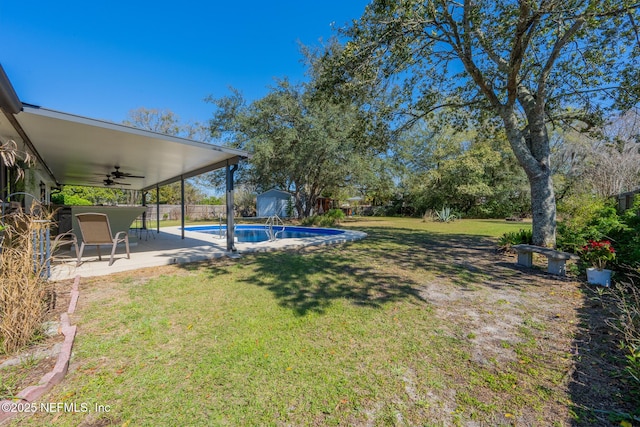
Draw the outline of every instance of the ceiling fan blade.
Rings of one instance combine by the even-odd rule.
[[[128,186],[132,184],[124,183],[115,180],[115,178],[111,180],[111,174],[107,174],[109,175],[106,175],[106,179],[103,180],[103,184],[106,186],[113,186],[117,185],[122,186]]]
[[[114,166],[115,171],[111,172],[111,176],[112,176],[117,179],[122,178],[144,178],[144,176],[137,175],[133,175],[133,174],[120,171],[120,166]]]

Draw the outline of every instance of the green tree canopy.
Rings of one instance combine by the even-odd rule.
[[[114,188],[75,186],[65,185],[59,193],[52,194],[51,198],[53,203],[64,205],[110,205],[127,203],[129,196],[125,190]]]
[[[331,45],[324,59],[324,67],[318,81],[321,87],[335,94],[346,94],[359,101],[380,99],[380,93],[392,94],[396,102],[391,110],[384,108],[381,113],[402,109],[407,123],[426,117],[435,110],[444,106],[466,110],[479,119],[489,117],[501,122],[511,148],[528,177],[531,192],[534,243],[545,246],[555,245],[556,207],[550,160],[549,123],[572,123],[578,120],[595,125],[604,106],[611,106],[615,99],[634,103],[638,101],[618,91],[629,76],[637,71],[638,42],[635,24],[638,20],[637,4],[628,0],[609,1],[593,0],[486,0],[459,2],[448,0],[373,0],[362,16],[342,34],[350,39],[341,48]],[[362,104],[365,109],[377,108],[380,102]]]
[[[234,146],[252,152],[252,159],[240,172],[240,180],[255,186],[258,191],[263,191],[274,187],[289,191],[293,194],[297,211],[302,216],[310,215],[317,199],[322,193],[350,185],[356,178],[359,168],[365,166],[360,160],[367,150],[361,143],[361,132],[356,109],[350,103],[335,103],[309,92],[304,85],[293,85],[283,79],[265,97],[247,105],[237,91],[225,98],[210,100],[217,108],[211,121],[211,128],[213,136],[222,138]]]
[[[444,123],[433,127],[433,121],[429,123],[421,123],[405,133],[394,150],[398,165],[402,165],[402,184],[408,194],[409,202],[420,214],[426,210],[439,210],[446,206],[468,215],[477,216],[509,216],[523,214],[529,210],[528,188],[525,175],[519,167],[503,133],[489,125],[476,131],[472,126],[465,132],[459,132]]]

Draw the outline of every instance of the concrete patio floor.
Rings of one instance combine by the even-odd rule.
[[[160,234],[153,230],[147,235],[143,234],[139,240],[134,232],[130,233],[130,247],[131,257],[127,260],[124,245],[118,245],[113,265],[109,266],[110,247],[101,246],[102,261],[98,260],[96,247],[86,247],[80,265],[76,267],[75,251],[71,250],[56,254],[51,271],[51,280],[57,281],[73,278],[78,275],[85,277],[101,276],[144,268],[172,264],[181,264],[219,258],[225,256],[237,256],[243,254],[300,248],[310,246],[337,244],[366,238],[366,233],[347,229],[342,234],[301,238],[279,239],[271,242],[247,243],[236,242],[237,253],[226,252],[226,238],[204,233],[185,231],[185,238],[181,239],[181,227],[165,227],[160,229]]]

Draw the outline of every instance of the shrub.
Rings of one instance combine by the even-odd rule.
[[[610,240],[616,243],[616,247],[620,249],[620,243],[617,238],[622,236],[629,228],[623,219],[619,216],[613,203],[602,203],[598,204],[594,202],[587,208],[576,210],[574,215],[558,223],[557,232],[557,247],[562,250],[569,252],[577,253],[591,240],[597,241],[602,240]]]
[[[455,215],[450,207],[443,207],[440,211],[436,211],[436,220],[441,222],[445,222],[445,223],[454,221],[456,219],[456,215]]]
[[[321,227],[332,227],[336,225],[337,221],[336,219],[331,217],[325,216],[320,216],[317,225]]]
[[[51,194],[51,202],[55,204],[61,205],[74,206],[89,206],[93,204],[92,202],[79,196],[75,195],[66,195],[61,193]]]
[[[334,217],[326,215],[316,215],[305,218],[301,220],[301,225],[306,226],[332,227],[336,225],[336,220]]]
[[[286,214],[288,218],[292,218],[294,215],[294,214],[296,211],[292,198],[289,198],[287,201]]]
[[[436,216],[435,212],[433,210],[429,209],[427,209],[422,216],[422,221],[425,222],[430,222],[435,220]]]
[[[334,219],[336,223],[338,223],[345,218],[345,216],[344,212],[340,209],[332,209],[330,210],[323,215],[326,217]]]
[[[640,197],[631,209],[619,215],[613,202],[602,203],[595,208],[593,206],[580,210],[576,210],[577,214],[558,223],[557,236],[557,247],[568,252],[578,253],[591,240],[610,240],[616,248],[616,258],[611,263],[611,268],[623,272],[627,270],[622,267],[627,265],[634,266],[640,265],[640,215]]]
[[[508,232],[504,234],[499,238],[498,242],[498,246],[503,249],[509,249],[511,246],[519,244],[533,244],[532,230],[521,229],[516,232]]]
[[[304,226],[314,226],[318,220],[318,216],[314,215],[315,216],[310,216],[302,219],[301,221],[301,225]]]

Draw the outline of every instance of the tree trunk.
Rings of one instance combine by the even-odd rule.
[[[307,218],[311,216],[312,214],[312,210],[314,207],[314,205],[308,196],[306,197],[306,201],[304,209],[304,217]]]
[[[530,184],[531,194],[533,245],[548,247],[555,247],[556,239],[556,204],[550,165],[550,153],[549,140],[543,117],[533,114],[529,116],[528,127],[524,130],[518,129],[518,122],[515,115],[512,111],[508,111],[502,115],[508,140],[516,157],[527,175]]]
[[[535,245],[547,247],[555,247],[556,235],[556,206],[555,197],[550,170],[548,168],[546,173],[542,173],[534,177],[529,177],[531,193],[532,219],[533,243]]]
[[[303,218],[305,217],[304,206],[301,195],[298,191],[294,192],[294,202],[295,208],[297,212],[297,217],[299,218]]]

